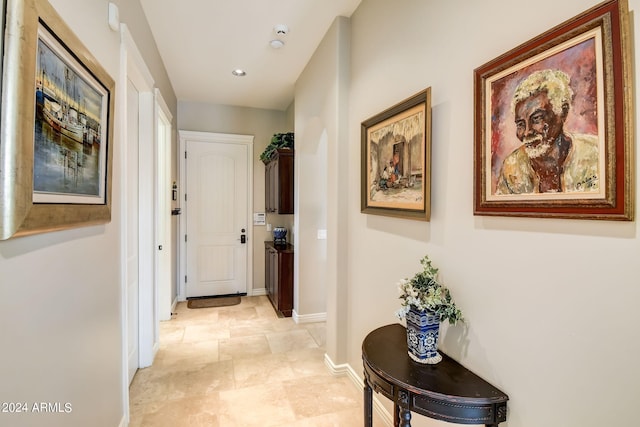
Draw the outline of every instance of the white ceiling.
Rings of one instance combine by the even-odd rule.
[[[269,109],[285,110],[293,100],[295,82],[337,15],[350,17],[361,0],[140,0],[178,100]],[[278,37],[273,28],[280,24],[288,25],[289,30],[286,35]],[[281,49],[273,49],[268,42],[279,37],[286,44]],[[237,68],[243,68],[248,74],[243,77],[234,77],[231,72]]]

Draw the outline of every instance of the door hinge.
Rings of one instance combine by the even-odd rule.
[[[187,242],[187,236],[185,233],[184,241]]]
[[[185,283],[187,283],[187,275],[185,275]]]
[[[187,159],[187,153],[185,150],[184,154],[184,158]]]
[[[185,192],[184,199],[185,203],[187,200],[187,195]]]

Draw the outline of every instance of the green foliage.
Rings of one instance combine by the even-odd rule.
[[[454,324],[458,321],[464,321],[461,310],[457,308],[448,288],[438,282],[437,276],[439,269],[433,266],[431,260],[426,256],[420,261],[424,270],[415,274],[413,278],[409,279],[403,279],[397,284],[400,292],[401,308],[395,314],[400,318],[404,318],[412,306],[419,310],[425,310],[433,312],[439,317],[440,321],[448,320],[450,324]]]
[[[278,133],[274,134],[269,144],[260,156],[260,160],[266,163],[271,159],[273,154],[277,149],[282,148],[294,148],[294,132],[289,132],[287,133]]]

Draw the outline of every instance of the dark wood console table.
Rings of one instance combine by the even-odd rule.
[[[379,392],[394,402],[394,426],[410,427],[411,412],[457,424],[482,424],[493,427],[506,420],[508,396],[498,389],[461,365],[442,352],[443,360],[435,365],[425,365],[412,361],[407,353],[406,330],[401,324],[392,324],[377,329],[368,334],[362,345],[362,353],[364,368],[364,409],[365,427],[372,427],[372,390]]]

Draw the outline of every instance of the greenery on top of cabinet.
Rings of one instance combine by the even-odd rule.
[[[287,133],[278,133],[274,134],[269,145],[268,145],[260,156],[260,160],[267,164],[271,159],[273,154],[277,149],[284,148],[294,148],[294,132],[289,132]]]

